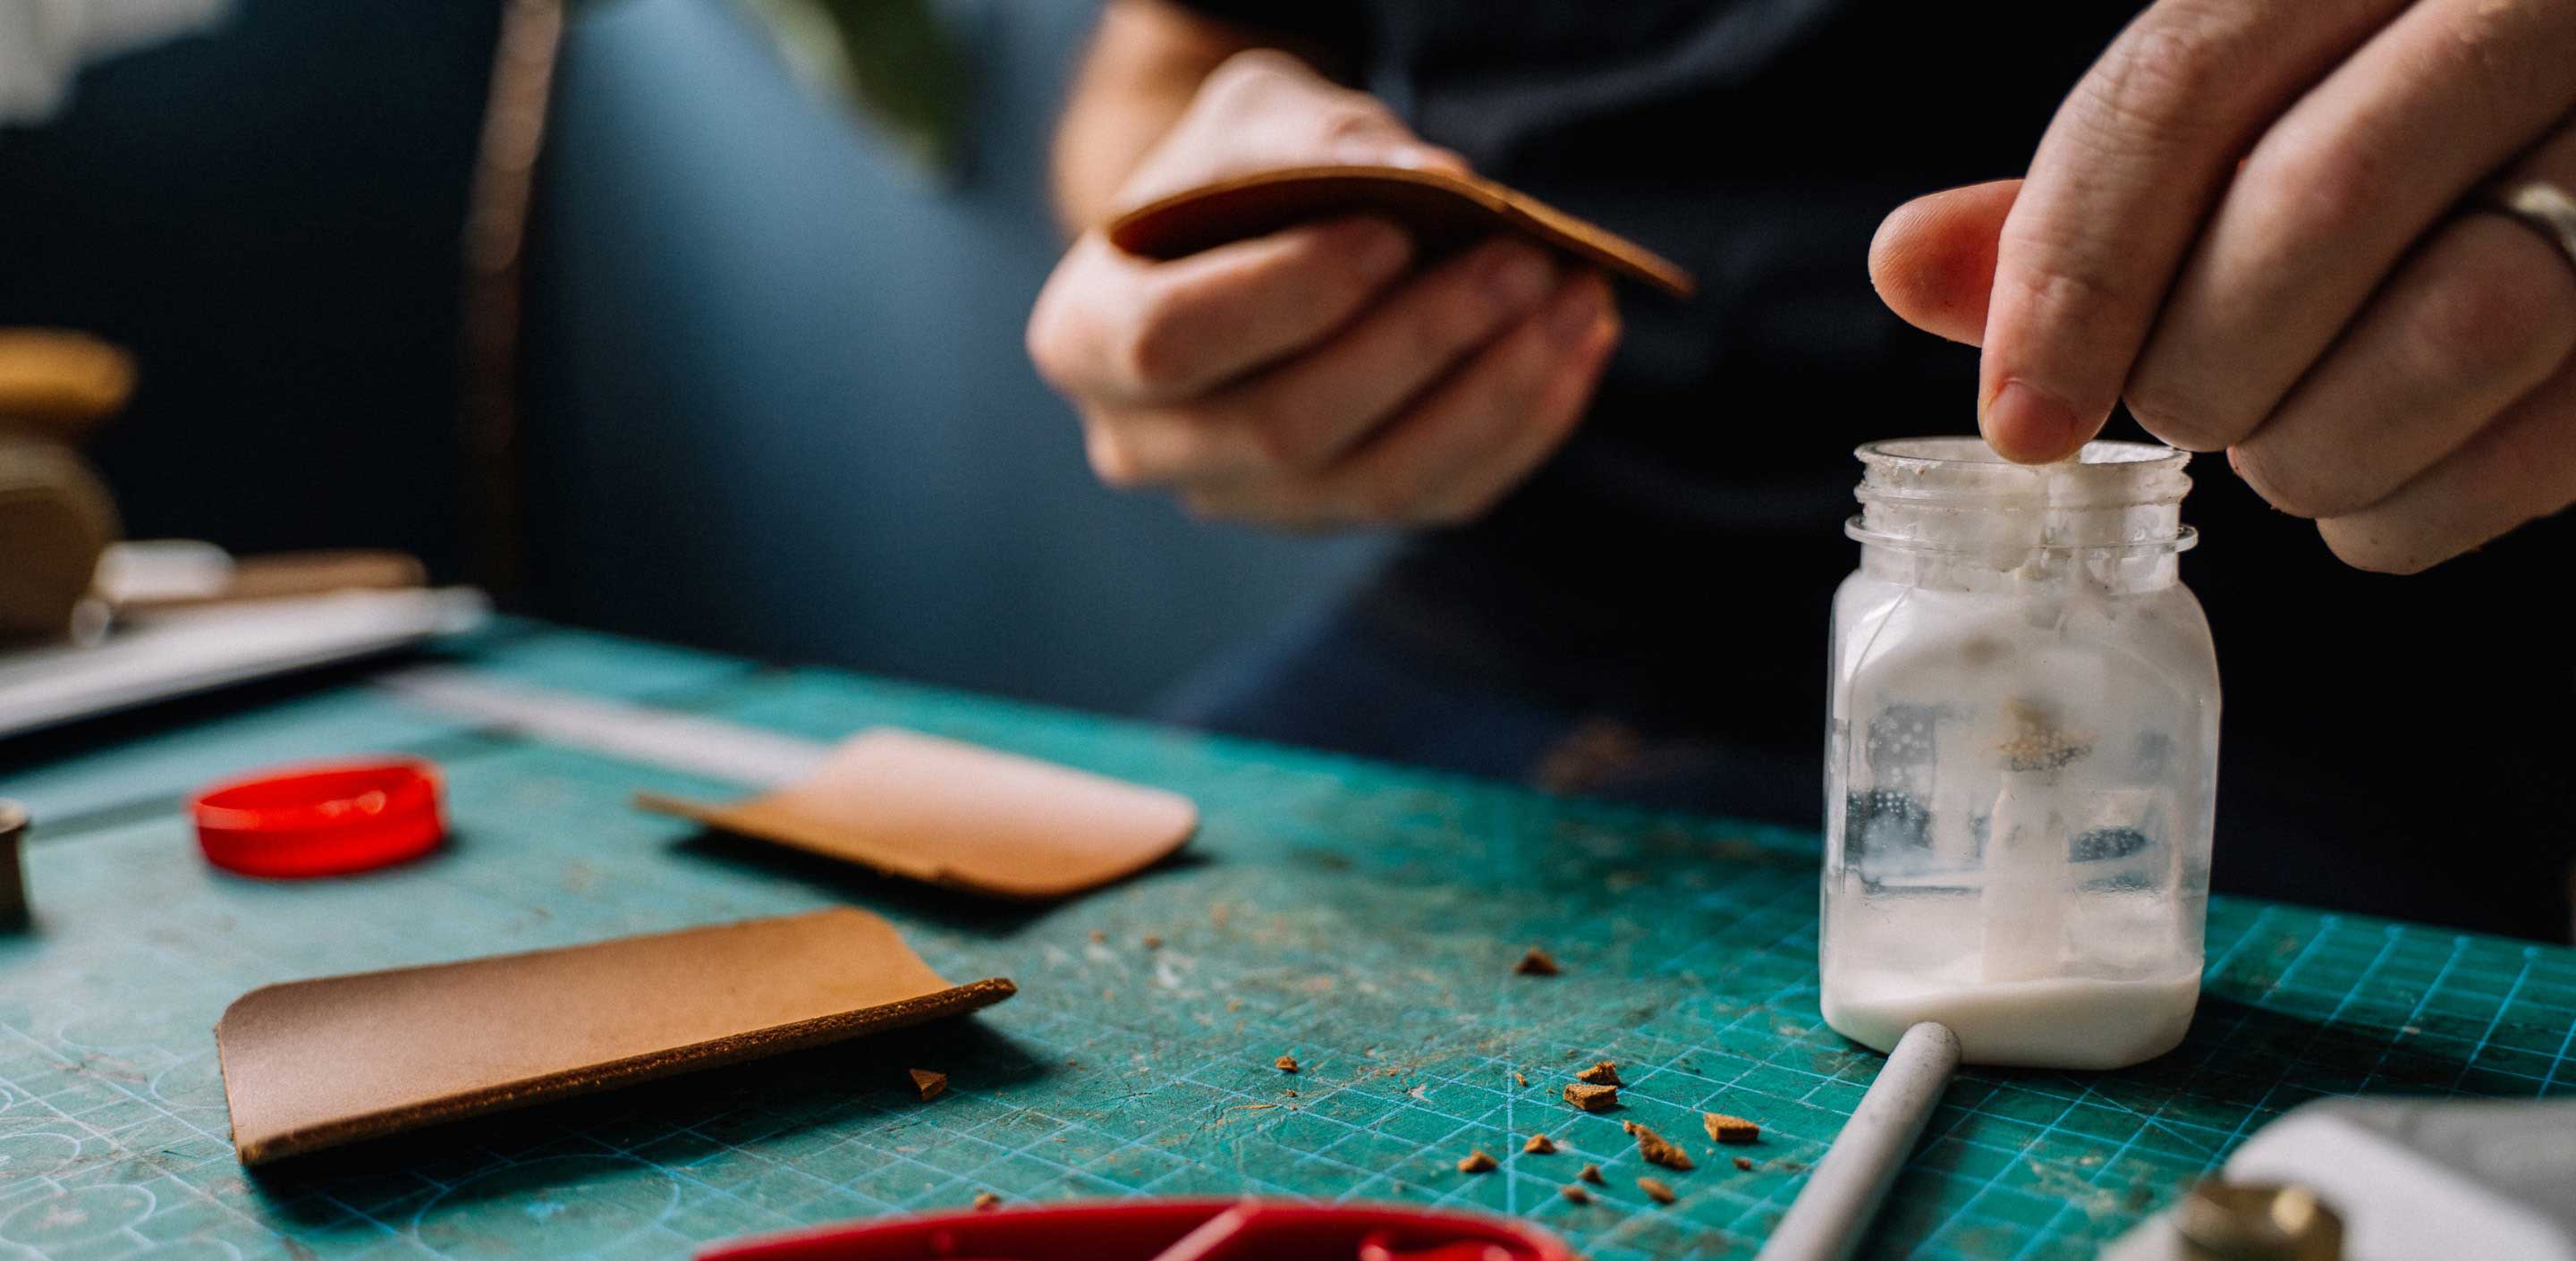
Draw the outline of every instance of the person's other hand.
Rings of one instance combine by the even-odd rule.
[[[2527,223],[2460,207],[2489,176],[2576,186],[2576,3],[2559,0],[2159,0],[2123,32],[2056,113],[2025,179],[1934,193],[1892,213],[1872,246],[1871,273],[1890,306],[1920,328],[1983,347],[1978,413],[1984,436],[2004,456],[2033,463],[2066,457],[2097,432],[2118,400],[2154,435],[2187,450],[2227,450],[2237,473],[2276,507],[2315,520],[2334,553],[2363,569],[2413,573],[2576,502],[2576,261]]]
[[[1040,293],[1027,328],[1027,348],[1042,376],[1080,410],[1092,468],[1110,486],[1169,488],[1193,513],[1292,528],[1459,523],[1481,513],[1552,453],[1574,430],[1620,328],[1607,284],[1591,271],[1562,268],[1534,244],[1497,238],[1415,273],[1409,236],[1385,220],[1356,218],[1297,227],[1164,263],[1140,259],[1111,247],[1095,226],[1072,245]],[[1186,112],[1119,191],[1122,208],[1230,174],[1319,162],[1464,167],[1455,155],[1420,142],[1375,98],[1334,85],[1287,55],[1256,51],[1231,57],[1206,80]]]

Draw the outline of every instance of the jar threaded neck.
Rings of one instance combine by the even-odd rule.
[[[2195,534],[2180,522],[2180,503],[2192,484],[2184,470],[2191,453],[2150,444],[2109,441],[2088,442],[2075,458],[2041,466],[2007,462],[1977,437],[1893,439],[1863,445],[1854,452],[1865,468],[1856,496],[1863,507],[1848,531],[1865,543],[1915,550],[1965,553],[2002,559],[2058,555],[2118,555],[2178,551],[2191,545]]]

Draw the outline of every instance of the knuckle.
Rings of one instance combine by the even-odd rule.
[[[1364,305],[1376,292],[1376,282],[1350,253],[1325,250],[1320,240],[1310,240],[1301,257],[1280,260],[1278,266],[1302,273],[1306,283],[1285,287],[1289,293],[1304,293],[1320,314],[1328,316],[1353,311]]]
[[[2340,515],[2367,506],[2354,501],[2355,495],[2332,485],[2316,462],[2285,458],[2269,448],[2247,443],[2231,449],[2227,458],[2240,479],[2277,510],[2293,516],[2312,520]]]
[[[1068,393],[1069,372],[1056,340],[1044,332],[1034,321],[1027,329],[1024,339],[1025,350],[1032,366],[1042,382],[1059,394]]]
[[[1177,304],[1165,299],[1150,300],[1112,352],[1118,374],[1146,392],[1161,392],[1177,388],[1187,381],[1190,339],[1187,322],[1174,308]]]
[[[1308,471],[1321,463],[1321,451],[1305,427],[1279,416],[1256,411],[1247,414],[1235,422],[1242,430],[1256,466],[1265,471],[1279,473]]]
[[[1480,392],[1481,403],[1495,412],[1517,414],[1528,411],[1537,401],[1539,392],[1564,361],[1564,352],[1538,323],[1547,317],[1544,312],[1512,332],[1502,347],[1503,352]]]
[[[1221,104],[1248,102],[1286,86],[1304,67],[1291,55],[1272,48],[1253,48],[1234,53],[1217,64],[1201,81],[1198,99]]]
[[[1117,490],[1134,490],[1147,484],[1146,470],[1131,445],[1124,440],[1113,425],[1094,419],[1086,425],[1085,451],[1088,462],[1098,480],[1107,487]]]
[[[1041,294],[1024,329],[1024,348],[1033,367],[1044,382],[1060,393],[1067,393],[1075,376],[1070,337],[1066,328],[1061,299],[1049,291]]]
[[[1420,304],[1401,321],[1399,335],[1403,353],[1414,363],[1443,363],[1490,334],[1499,316],[1490,297],[1472,276],[1456,276],[1431,301]]]
[[[2555,41],[2534,38],[2526,15],[2510,5],[2463,6],[2449,14],[2447,38],[2398,45],[2394,51],[2413,64],[2404,68],[2409,81],[2453,84],[2459,89],[2453,106],[2467,113],[2474,129],[2462,134],[2483,135],[2509,134],[2523,125],[2533,95],[2549,91],[2560,70],[2549,55],[2533,56]]]
[[[2496,267],[2463,283],[2441,285],[2417,307],[2408,333],[2429,372],[2451,380],[2479,376],[2517,366],[2561,317],[2563,280],[2545,270]]]
[[[2179,448],[2199,452],[2218,450],[2228,446],[2239,429],[2230,424],[2218,407],[2188,387],[2179,384],[2171,373],[2141,373],[2129,383],[2122,399],[2131,414],[2149,433]]]
[[[1364,94],[1350,93],[1336,98],[1317,112],[1315,121],[1320,137],[1327,142],[1372,138],[1383,134],[1396,126],[1394,117],[1382,104]]]
[[[2083,83],[2084,96],[2095,112],[2098,130],[2118,136],[2125,145],[2181,142],[2205,130],[2216,109],[2233,96],[2241,58],[2239,43],[2224,24],[2187,12],[2161,17],[2152,12],[2115,41]]]
[[[2230,198],[2259,209],[2273,236],[2284,241],[2314,240],[2318,235],[2344,236],[2385,218],[2389,186],[2388,174],[2375,163],[2367,146],[2344,133],[2311,129],[2283,132],[2258,147],[2236,179],[2243,192]]]
[[[1115,493],[1137,488],[1144,478],[1136,467],[1136,459],[1106,425],[1093,425],[1082,439],[1082,456],[1092,463],[1092,475]]]
[[[2148,309],[2157,296],[2142,289],[2143,280],[2125,275],[2119,259],[2113,256],[2114,243],[2086,239],[2082,234],[2093,230],[2091,225],[2054,223],[2037,230],[2026,230],[2008,222],[2011,239],[2005,244],[2043,260],[2038,267],[1998,272],[1998,284],[2009,283],[2018,292],[2026,294],[2032,306],[2054,318],[2073,320],[2101,319],[2101,313]]]

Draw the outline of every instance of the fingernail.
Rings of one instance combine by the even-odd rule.
[[[1435,170],[1446,171],[1460,169],[1464,163],[1454,154],[1446,150],[1409,146],[1405,146],[1385,155],[1384,160],[1386,165],[1412,170]]]
[[[1412,249],[1410,238],[1405,232],[1388,224],[1364,221],[1355,227],[1358,237],[1353,249],[1354,265],[1367,277],[1373,280],[1390,277],[1404,267],[1409,260]]]
[[[1551,263],[1535,248],[1520,243],[1510,243],[1499,248],[1498,257],[1489,262],[1485,277],[1489,294],[1498,307],[1507,312],[1519,312],[1535,304],[1544,296],[1554,278]]]
[[[1980,416],[1980,430],[1990,446],[2008,459],[2025,463],[2041,463],[2063,458],[2082,445],[2081,422],[2073,409],[2035,387],[2018,379],[2008,379],[1984,408]]]
[[[1556,342],[1571,345],[1579,343],[1598,326],[1605,312],[1606,304],[1601,285],[1587,275],[1577,277],[1568,283],[1547,315],[1547,332]]]

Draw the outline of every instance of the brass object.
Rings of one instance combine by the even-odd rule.
[[[60,639],[71,634],[102,550],[117,537],[117,519],[105,486],[67,442],[125,405],[134,389],[135,363],[125,351],[96,337],[67,330],[0,328],[0,641],[16,638]]]
[[[2344,1223],[2334,1210],[2304,1186],[2277,1184],[2231,1184],[2212,1179],[2196,1185],[2175,1210],[2173,1222],[2179,1242],[2178,1256],[2186,1261],[2341,1261]]]
[[[79,607],[90,591],[99,556],[117,536],[117,519],[107,491],[91,469],[67,445],[44,438],[12,435],[0,429],[0,621],[0,642],[16,639],[62,639],[71,633]]]
[[[124,350],[91,335],[56,329],[0,328],[0,429],[15,427],[66,439],[122,409],[132,394],[136,376],[133,358]]]

